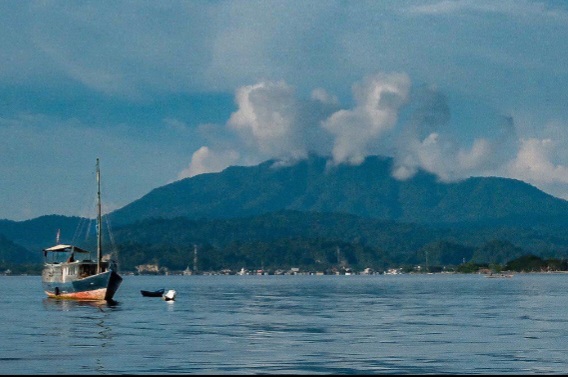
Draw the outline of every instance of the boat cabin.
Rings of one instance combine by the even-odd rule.
[[[91,252],[80,248],[76,246],[72,245],[59,244],[59,245],[54,246],[43,250],[45,259],[47,263],[68,263],[76,261],[87,261],[91,260]]]
[[[91,259],[90,252],[73,245],[57,245],[44,250],[45,264],[43,272],[44,279],[51,281],[59,279],[66,280],[76,278],[83,278],[97,274],[97,262]],[[115,261],[102,261],[100,264],[101,273],[117,267]]]

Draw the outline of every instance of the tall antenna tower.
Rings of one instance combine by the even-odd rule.
[[[197,245],[194,244],[194,249],[193,266],[193,272],[196,273],[197,271],[198,256],[197,255]]]

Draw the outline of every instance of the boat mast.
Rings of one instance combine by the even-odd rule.
[[[96,167],[97,189],[97,228],[96,226],[97,232],[97,274],[101,272],[102,247],[102,235],[101,226],[102,222],[101,207],[100,171],[99,160],[97,157],[96,162]]]

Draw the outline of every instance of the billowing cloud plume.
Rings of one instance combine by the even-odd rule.
[[[337,97],[320,88],[313,90],[309,99],[300,99],[291,86],[284,82],[261,82],[238,89],[236,93],[237,108],[225,125],[203,127],[204,132],[211,129],[209,137],[211,144],[200,148],[193,155],[190,165],[178,175],[180,179],[207,172],[217,172],[231,165],[253,165],[272,158],[278,161],[277,166],[296,162],[312,153],[329,157],[331,164],[359,164],[369,155],[380,154],[394,157],[393,177],[403,180],[410,178],[420,169],[436,174],[442,181],[453,181],[473,176],[509,176],[549,187],[568,183],[568,167],[554,162],[558,146],[549,139],[528,138],[519,142],[512,116],[479,117],[479,128],[485,131],[476,136],[473,128],[469,130],[470,138],[463,139],[463,125],[452,123],[450,107],[446,96],[435,88],[427,87],[417,88],[411,94],[411,81],[406,74],[396,73],[390,74],[380,73],[367,77],[353,86],[354,104],[352,108],[342,108]]]
[[[509,169],[509,173],[513,176],[525,181],[537,184],[540,183],[550,184],[557,183],[568,183],[568,167],[561,164],[555,163],[557,150],[560,146],[554,141],[550,139],[542,139],[530,138],[528,139],[523,139],[515,159],[510,162]]]
[[[239,156],[248,156],[248,161],[238,160],[244,164],[254,164],[270,158],[293,162],[305,158],[311,153],[333,157],[333,163],[360,163],[367,155],[379,152],[376,147],[384,134],[393,128],[397,121],[399,108],[406,102],[410,88],[410,80],[406,74],[385,74],[381,73],[368,77],[353,86],[355,105],[354,109],[340,109],[338,98],[319,88],[313,90],[310,98],[300,101],[295,94],[294,89],[284,82],[263,82],[239,88],[236,93],[237,111],[232,114],[224,130],[237,136],[238,149],[244,151]],[[214,147],[207,146],[194,153],[191,164],[181,173],[179,177],[189,176],[208,171],[208,168],[219,170],[223,162],[237,162],[239,155],[235,153],[226,154]],[[213,159],[216,163],[207,163],[206,159]]]
[[[433,88],[426,88],[419,91],[415,97],[416,103],[410,122],[406,125],[397,140],[397,147],[394,153],[395,161],[395,168],[393,175],[400,179],[406,179],[414,175],[419,168],[435,174],[443,181],[451,181],[468,177],[474,175],[487,175],[492,174],[514,157],[516,134],[512,118],[501,116],[491,120],[491,124],[484,126],[491,131],[481,137],[474,138],[466,143],[457,139],[452,129],[450,111],[446,97]]]
[[[420,88],[410,97],[411,82],[407,74],[395,73],[391,74],[380,73],[367,77],[353,86],[354,106],[350,109],[341,108],[336,97],[319,88],[312,91],[310,98],[302,101],[297,97],[293,88],[284,82],[262,82],[237,89],[236,96],[237,109],[223,128],[211,126],[211,135],[216,134],[219,142],[210,137],[212,144],[201,148],[193,154],[191,164],[179,174],[179,179],[206,172],[219,171],[232,164],[252,165],[271,158],[290,163],[305,158],[311,153],[329,156],[333,164],[347,163],[358,164],[368,155],[377,154],[392,155],[395,159],[394,176],[399,179],[407,179],[413,176],[419,168],[437,174],[441,180],[450,181],[476,174],[490,174],[514,157],[515,130],[511,117],[500,117],[498,122],[492,125],[490,134],[471,140],[469,144],[463,144],[453,137],[450,112],[446,97],[434,88]],[[399,114],[406,105],[412,110],[409,120],[399,122]],[[396,148],[385,148],[385,139]],[[230,134],[234,137],[223,137],[220,132]]]
[[[332,154],[335,163],[347,162],[357,164],[361,162],[373,149],[373,145],[382,135],[393,127],[397,120],[399,108],[406,102],[410,87],[410,78],[404,74],[394,74],[390,75],[378,74],[367,78],[362,82],[355,85],[353,90],[356,102],[355,108],[348,110],[340,110],[322,123],[323,127],[335,136]]]
[[[185,169],[179,173],[178,178],[180,179],[193,176],[204,173],[215,172],[221,171],[225,168],[236,163],[239,158],[239,154],[236,150],[213,151],[206,146],[203,146],[193,153],[190,165]]]
[[[178,174],[178,178],[190,177],[201,173],[219,171],[228,166],[236,164],[245,165],[257,164],[268,159],[277,159],[281,162],[292,163],[305,158],[311,153],[326,155],[332,142],[331,137],[320,126],[321,121],[337,108],[337,99],[322,89],[314,90],[310,99],[301,102],[296,96],[293,88],[283,82],[261,82],[256,84],[239,88],[236,93],[237,111],[233,113],[223,128],[212,125],[204,125],[200,130],[204,138],[209,140],[210,144],[202,147],[194,153],[188,167]]]
[[[307,147],[306,142],[302,137],[303,130],[302,125],[298,118],[298,111],[299,107],[292,88],[283,82],[272,83],[263,82],[258,84],[240,88],[237,92],[236,97],[239,108],[237,112],[233,113],[228,123],[229,127],[235,130],[241,135],[242,139],[248,142],[250,148],[255,149],[262,155],[269,157],[284,158],[282,157],[303,158],[307,156]]]

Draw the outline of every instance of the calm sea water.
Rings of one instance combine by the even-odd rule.
[[[489,279],[479,275],[437,275],[314,276],[125,276],[114,305],[93,305],[44,298],[38,276],[1,276],[0,282],[3,292],[0,308],[0,374],[347,374],[543,374],[568,374],[568,274],[519,274],[509,279]],[[140,289],[154,290],[160,288],[175,289],[179,295],[174,302],[140,296]]]

